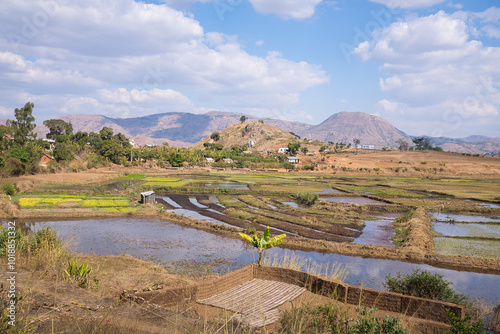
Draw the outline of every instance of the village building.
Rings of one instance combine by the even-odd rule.
[[[299,162],[299,159],[296,157],[286,157],[284,160],[285,163],[296,164],[300,163]]]

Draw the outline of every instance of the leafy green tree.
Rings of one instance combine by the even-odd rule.
[[[74,153],[72,145],[67,143],[58,143],[55,148],[54,151],[54,157],[58,162],[61,161],[72,161],[74,157]]]
[[[23,149],[19,148],[15,148],[11,150],[7,156],[7,158],[10,158],[11,157],[19,159],[22,163],[25,163],[29,161],[29,155],[27,151]]]
[[[302,153],[305,154],[310,150],[306,147],[302,147],[301,150]]]
[[[288,150],[291,155],[295,155],[297,153],[301,146],[300,142],[296,142],[294,143],[289,143],[288,146]]]
[[[240,122],[243,123],[247,120],[247,117],[243,115],[240,117]]]
[[[113,129],[105,126],[105,127],[102,128],[99,133],[102,140],[111,140],[113,136]]]
[[[219,132],[215,132],[211,134],[210,138],[214,140],[214,141],[218,141],[220,138],[220,134]]]
[[[0,168],[4,168],[5,166],[5,158],[1,156],[0,157]]]
[[[270,234],[269,230],[269,226],[266,226],[264,233],[261,237],[258,237],[256,232],[254,230],[254,236],[252,237],[244,233],[240,232],[239,231],[239,235],[251,245],[257,249],[259,256],[258,265],[261,266],[262,255],[263,251],[279,244],[281,244],[286,236],[285,234],[278,235],[269,239]]]
[[[91,147],[98,151],[100,150],[101,146],[103,140],[102,140],[100,135],[94,132],[90,132],[88,135],[88,142],[89,142]]]
[[[421,137],[413,139],[414,144],[416,145],[416,149],[419,150],[427,150],[432,149],[432,146],[429,138],[427,137]]]
[[[185,159],[182,154],[181,154],[178,152],[171,152],[167,160],[168,160],[172,167],[180,167],[184,163]]]
[[[103,140],[100,147],[99,151],[100,155],[104,157],[109,159],[111,161],[116,164],[120,164],[124,155],[124,151],[121,145],[114,141],[110,140]]]
[[[63,134],[67,135],[71,135],[73,131],[73,127],[71,123],[60,119],[48,119],[50,120],[46,120],[42,123],[49,128],[49,133],[45,136],[49,139],[53,139],[55,140],[58,135],[62,135]]]
[[[33,134],[33,131],[36,126],[35,122],[34,124],[35,119],[32,115],[32,111],[34,107],[33,103],[27,102],[24,107],[19,109],[17,107],[15,110],[15,116],[16,120],[7,120],[7,126],[10,127],[14,136],[14,140],[15,144],[21,147],[25,146],[27,142],[35,138],[37,134]]]

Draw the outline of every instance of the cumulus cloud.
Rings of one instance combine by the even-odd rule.
[[[471,37],[470,15],[450,15],[443,12],[439,12],[433,15],[412,18],[405,21],[396,22],[387,27],[375,32],[371,41],[366,41],[358,45],[354,52],[365,61],[371,60],[382,63],[381,69],[385,76],[381,78],[379,84],[382,92],[389,97],[378,102],[377,109],[383,114],[404,114],[404,118],[411,118],[415,116],[415,120],[427,117],[427,121],[434,121],[435,128],[452,130],[457,123],[455,119],[460,119],[460,126],[471,126],[487,118],[491,123],[491,128],[500,125],[500,92],[498,84],[500,80],[500,69],[497,65],[500,58],[500,48],[487,46]],[[483,17],[491,18],[493,11]]]
[[[320,4],[323,0],[249,0],[257,12],[263,14],[272,14],[288,19],[306,19],[311,17],[314,15],[316,6]]]
[[[369,0],[372,2],[382,4],[388,7],[393,8],[401,8],[406,9],[423,8],[431,7],[444,2],[446,0]]]
[[[53,2],[54,6],[48,10],[35,1],[22,2],[11,0],[0,2],[0,51],[0,71],[2,91],[0,97],[4,108],[17,107],[24,96],[29,96],[36,101],[46,101],[48,96],[53,98],[45,113],[81,111],[87,113],[124,113],[113,106],[124,101],[133,101],[132,113],[205,110],[213,104],[236,111],[243,108],[254,108],[262,113],[271,108],[290,108],[298,103],[301,92],[311,87],[325,83],[329,78],[319,66],[286,60],[280,53],[271,52],[265,57],[250,56],[239,44],[237,37],[215,32],[205,33],[199,22],[188,15],[165,5],[148,4],[127,0]]]

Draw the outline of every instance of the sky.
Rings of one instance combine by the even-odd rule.
[[[364,112],[382,117],[410,135],[461,137],[472,135],[500,136],[500,3],[496,1],[474,0],[168,0],[157,1],[110,0],[2,0],[0,4],[0,118],[14,118],[14,110],[29,101],[35,104],[33,112],[37,122],[70,114],[97,114],[115,118],[134,117],[167,112],[186,112],[199,114],[217,110],[318,124],[339,111]]]

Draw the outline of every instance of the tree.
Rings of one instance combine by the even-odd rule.
[[[114,141],[110,140],[103,140],[100,147],[99,151],[101,155],[102,156],[109,159],[110,160],[114,163],[116,164],[120,164],[121,160],[121,159],[124,155],[124,151],[121,145]]]
[[[298,142],[294,142],[296,143],[289,143],[288,146],[288,150],[291,155],[295,155],[298,151],[301,146],[302,145]]]
[[[261,266],[262,252],[265,250],[282,243],[287,234],[281,234],[269,239],[270,234],[269,231],[269,226],[266,226],[264,233],[261,237],[258,237],[256,232],[254,230],[254,236],[252,237],[244,233],[240,232],[239,231],[239,235],[251,245],[257,249],[259,256],[258,265]]]
[[[113,135],[113,129],[110,128],[105,126],[105,127],[102,128],[99,133],[102,140],[111,140]]]
[[[49,133],[45,136],[49,139],[53,139],[55,140],[58,135],[71,135],[73,131],[73,127],[72,124],[60,119],[48,119],[50,120],[46,120],[42,123],[49,128]]]
[[[243,123],[247,120],[247,117],[243,115],[240,117],[240,122]]]
[[[220,134],[219,132],[215,132],[209,137],[215,141],[218,141],[220,138]]]
[[[399,138],[396,142],[399,146],[399,150],[404,151],[404,150],[408,150],[409,146],[409,143],[403,138]]]
[[[309,151],[307,147],[302,147],[301,150],[303,154],[305,154]]]
[[[26,150],[19,148],[15,148],[11,150],[7,156],[7,158],[11,158],[11,157],[19,159],[22,163],[24,163],[28,162],[30,157],[29,156],[28,152]]]
[[[54,150],[54,157],[58,162],[61,161],[72,161],[74,157],[74,153],[71,144],[70,144],[62,142],[57,144]]]
[[[35,122],[34,124],[35,119],[32,115],[32,109],[34,108],[34,104],[28,101],[22,109],[15,108],[15,116],[16,120],[7,120],[7,126],[10,127],[14,136],[14,143],[23,148],[27,142],[35,138],[37,136],[32,132],[36,126]]]
[[[432,149],[432,146],[428,137],[421,137],[413,139],[414,144],[416,145],[416,149],[419,150],[427,150]]]
[[[168,160],[172,167],[178,167],[182,166],[182,165],[185,160],[183,156],[178,152],[171,152],[167,160]]]
[[[354,143],[356,150],[356,155],[358,152],[358,148],[360,144],[361,141],[359,140],[361,139],[355,138],[354,137],[353,142]]]

